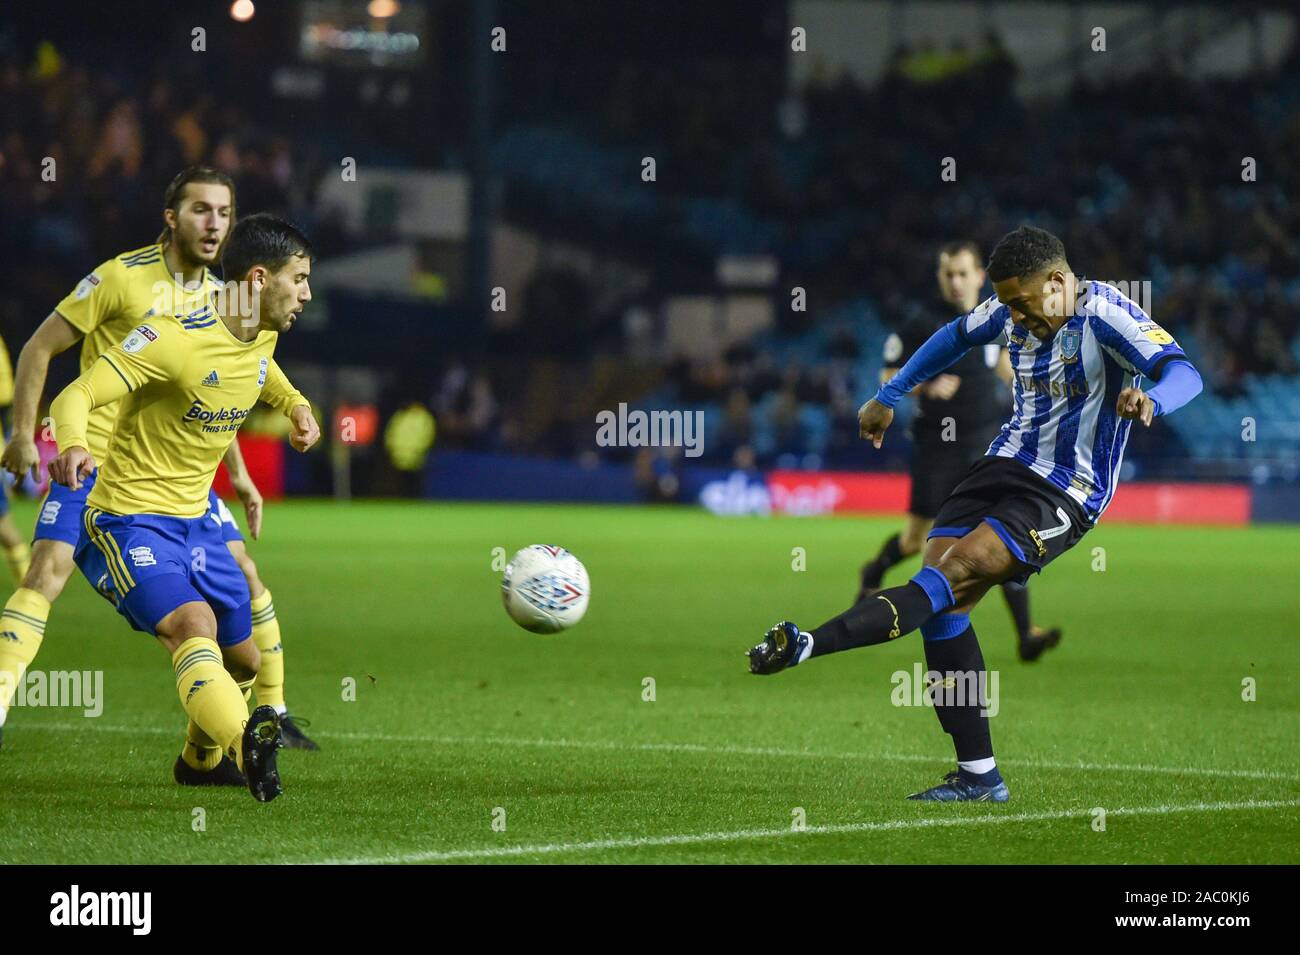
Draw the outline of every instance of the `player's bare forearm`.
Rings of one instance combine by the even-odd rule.
[[[37,410],[48,372],[48,366],[52,356],[50,351],[30,340],[20,352],[16,370],[13,406],[13,437],[31,440],[35,431]]]
[[[223,457],[234,490],[243,505],[250,536],[255,540],[259,539],[262,520],[263,498],[247,470],[237,438],[232,441]]]
[[[227,469],[228,474],[233,485],[237,487],[242,484],[251,483],[251,479],[248,473],[239,443],[237,438],[232,441],[223,457],[223,462]]]
[[[35,479],[40,479],[37,473],[40,457],[34,438],[37,409],[47,374],[50,355],[44,348],[29,341],[20,352],[15,378],[10,437],[0,456],[0,465],[18,480],[30,472]]]
[[[35,431],[37,411],[52,358],[80,340],[82,334],[57,312],[51,312],[20,350],[15,375],[13,405],[13,434],[15,438],[22,436],[31,439]]]

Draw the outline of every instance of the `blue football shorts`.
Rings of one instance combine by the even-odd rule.
[[[108,599],[136,630],[155,634],[158,622],[184,603],[204,600],[216,614],[219,645],[232,646],[251,636],[250,597],[245,577],[226,544],[230,539],[242,539],[230,513],[214,494],[210,496],[211,510],[202,516],[189,519],[153,514],[113,515],[83,503],[81,510],[81,527],[73,558],[82,572],[99,593]],[[54,523],[65,519],[66,497]]]

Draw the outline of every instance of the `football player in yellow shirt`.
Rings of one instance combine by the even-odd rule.
[[[30,564],[30,551],[22,534],[18,531],[10,514],[8,496],[2,483],[0,483],[0,546],[14,582],[18,585],[25,578]],[[14,391],[13,370],[5,343],[0,338],[0,408],[11,406],[13,401]],[[11,641],[6,631],[0,630],[0,645]]]
[[[207,268],[218,259],[235,216],[236,194],[231,178],[208,166],[183,169],[170,183],[164,196],[164,231],[157,243],[110,259],[85,278],[57,306],[22,349],[18,365],[12,437],[0,458],[0,465],[18,477],[37,468],[38,452],[33,439],[37,409],[51,358],[81,340],[80,369],[85,372],[108,347],[121,341],[139,322],[160,313],[182,316],[188,321],[211,321],[209,296],[222,286]],[[39,649],[50,609],[74,570],[73,553],[80,532],[81,514],[93,477],[77,492],[52,484],[37,519],[30,569],[0,615],[0,733],[14,689]],[[210,495],[211,512],[246,578],[252,601],[255,641],[261,652],[261,665],[253,683],[258,702],[272,704],[282,715],[282,734],[288,747],[317,749],[288,714],[284,697],[284,662],[279,625],[269,589],[263,584],[230,512],[214,493]],[[237,443],[232,443],[225,459],[232,483],[244,506],[250,534],[257,540],[262,520],[262,498],[247,472]],[[118,410],[111,406],[95,410],[88,425],[89,451],[102,463]],[[222,776],[205,775],[202,782],[243,783],[228,767]],[[177,782],[194,782],[178,763]]]
[[[291,419],[291,445],[305,452],[321,436],[307,401],[290,383],[272,359],[278,335],[288,330],[310,297],[311,246],[299,230],[272,215],[258,214],[239,221],[232,230],[222,260],[227,283],[210,318],[153,316],[104,353],[54,400],[51,407],[59,456],[50,466],[51,478],[76,492],[97,468],[87,437],[93,409],[121,401],[106,457],[86,501],[74,560],[88,580],[117,607],[135,629],[155,634],[171,656],[178,695],[199,738],[190,737],[215,769],[222,753],[236,762],[256,800],[268,802],[281,793],[275,751],[282,745],[277,711],[261,704],[250,715],[236,677],[257,672],[247,582],[209,515],[208,495],[215,471],[258,399],[267,402]]]

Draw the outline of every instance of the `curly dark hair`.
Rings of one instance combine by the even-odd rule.
[[[1021,279],[1035,274],[1048,266],[1060,262],[1068,268],[1064,246],[1060,238],[1045,230],[1027,225],[1023,225],[1001,238],[995,247],[989,261],[988,278],[994,283],[1013,278]]]

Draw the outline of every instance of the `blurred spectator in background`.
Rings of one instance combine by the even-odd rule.
[[[634,475],[637,487],[644,500],[654,503],[672,503],[681,500],[682,483],[681,479],[682,457],[681,450],[676,448],[640,448],[634,457]]]
[[[452,365],[444,374],[433,404],[437,416],[442,443],[447,447],[470,450],[490,450],[496,443],[496,427],[498,423],[498,407],[489,377],[481,371],[471,373],[465,365],[458,363]]]
[[[397,476],[402,496],[415,497],[421,495],[422,477],[424,466],[435,439],[436,426],[434,417],[422,403],[413,402],[397,410],[390,418],[384,430],[384,446],[390,463]]]
[[[716,443],[716,451],[706,448],[706,453],[712,459],[730,463],[741,448],[752,448],[754,437],[754,428],[752,414],[752,405],[749,395],[743,387],[736,385],[729,393]]]

